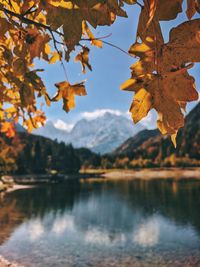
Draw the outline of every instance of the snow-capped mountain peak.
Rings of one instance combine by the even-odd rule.
[[[106,111],[104,115],[97,118],[88,120],[84,118],[80,120],[70,129],[65,127],[65,125],[59,122],[61,126],[58,130],[58,124],[54,125],[52,121],[48,121],[45,126],[39,129],[35,130],[34,134],[40,135],[68,143],[70,143],[75,147],[86,147],[91,149],[92,151],[97,152],[102,154],[107,153],[112,151],[125,141],[126,139],[135,135],[140,131],[145,128],[140,124],[134,125],[133,122],[124,116],[115,114]]]

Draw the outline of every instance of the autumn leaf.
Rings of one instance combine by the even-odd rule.
[[[63,26],[64,38],[65,43],[68,48],[69,52],[70,51],[74,50],[76,44],[80,41],[82,34],[82,21],[83,19],[80,13],[80,10],[73,10],[68,12],[68,19],[63,21],[64,22]]]
[[[92,68],[89,62],[89,50],[90,52],[89,48],[85,47],[83,47],[81,52],[75,57],[75,62],[80,61],[82,65],[82,71],[85,75],[86,71],[86,66],[91,72],[92,70]]]
[[[190,19],[194,16],[194,15],[196,12],[196,3],[195,2],[197,1],[193,0],[187,0],[187,9],[186,14],[189,20]]]
[[[33,114],[32,116],[30,112],[29,115],[28,119],[27,119],[23,121],[23,125],[26,129],[27,127],[28,132],[31,133],[34,128],[36,129],[42,126],[44,126],[45,122],[46,122],[46,118],[44,114],[41,110],[36,110],[34,114],[34,116]]]
[[[26,61],[20,58],[16,58],[18,59],[14,60],[13,65],[13,71],[18,74],[21,75],[25,75],[23,74],[27,72],[27,70]]]
[[[63,99],[63,109],[67,112],[68,112],[75,107],[75,96],[83,96],[87,94],[85,89],[84,82],[74,84],[72,85],[68,83],[70,82],[65,81],[61,82],[54,85],[58,88],[58,91],[56,95],[52,98],[52,101],[58,101],[61,99]]]
[[[191,62],[200,62],[200,44],[198,36],[200,29],[200,21],[199,19],[183,23],[171,30],[170,35],[169,42],[165,44],[161,32],[158,19],[155,16],[147,29],[143,26],[148,22],[148,17],[144,16],[148,13],[149,6],[146,5],[141,13],[139,22],[137,35],[142,40],[142,44],[137,42],[131,46],[129,52],[133,55],[140,57],[140,60],[131,66],[132,73],[132,77],[121,86],[121,90],[135,91],[135,97],[130,109],[134,122],[137,122],[147,115],[150,109],[153,108],[158,112],[158,119],[157,123],[158,127],[163,134],[170,134],[175,145],[175,137],[179,128],[183,127],[184,123],[184,117],[181,110],[185,107],[187,102],[193,101],[198,99],[198,95],[193,78],[188,73],[188,69],[194,66]],[[156,31],[154,31],[156,26]]]
[[[51,53],[52,56],[51,57],[49,60],[49,64],[55,64],[56,62],[61,60],[62,56],[62,52],[60,51],[56,52]]]
[[[168,1],[164,0],[159,0],[158,3],[156,11],[156,16],[158,20],[163,21],[167,21],[172,20],[176,18],[178,14],[182,12],[182,8],[183,0],[172,0]]]
[[[83,21],[82,25],[83,33],[87,34],[88,38],[91,40],[91,44],[100,48],[102,48],[102,41],[100,40],[95,39],[95,37],[89,28],[87,23],[84,21]]]
[[[130,111],[133,115],[134,124],[135,123],[139,122],[142,119],[147,116],[148,113],[152,107],[152,103],[151,94],[147,92],[144,88],[141,88],[135,95],[135,97],[130,109]]]
[[[32,88],[29,86],[24,85],[26,84],[22,84],[20,90],[20,96],[22,107],[27,107],[29,105],[33,105],[35,102],[35,97],[33,88]]]
[[[48,56],[46,53],[46,45],[50,40],[50,38],[48,34],[44,34],[40,33],[37,29],[28,29],[27,32],[25,39],[27,45],[30,52],[31,59],[35,58],[36,57],[40,58],[41,56],[46,60],[48,60]]]
[[[1,124],[1,128],[0,130],[3,134],[4,132],[6,136],[10,138],[14,137],[15,135],[15,128],[13,123],[11,122],[2,122]]]

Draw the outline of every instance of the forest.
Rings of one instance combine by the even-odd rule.
[[[58,143],[55,141],[50,140],[46,138],[31,135],[24,133],[22,133],[15,136],[12,140],[4,136],[0,138],[0,144],[2,149],[0,153],[0,173],[3,174],[7,173],[26,174],[42,174],[49,173],[53,170],[60,173],[77,173],[79,170],[81,165],[80,160],[75,150],[71,145],[67,145],[63,143]]]

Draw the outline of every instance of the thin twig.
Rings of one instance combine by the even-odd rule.
[[[106,41],[102,40],[102,44],[103,43],[112,47],[114,47],[114,48],[119,50],[130,57],[134,57],[133,56],[121,48],[116,45]],[[89,39],[81,39],[82,42],[83,40],[86,41],[90,41],[97,40],[96,38],[93,38]],[[78,45],[83,46],[81,44]],[[101,39],[97,39],[99,40]]]
[[[62,56],[60,55],[60,51],[58,50],[57,43],[61,43],[59,42],[55,39],[54,34],[51,28],[47,29],[50,31],[54,45],[54,47],[57,52],[60,56],[60,59],[61,65],[63,69],[65,76],[68,82],[68,77],[66,69],[62,59]]]
[[[81,38],[81,41],[89,41],[96,40],[100,40],[108,38],[113,34],[111,33],[109,34],[101,37],[95,38]]]
[[[134,2],[141,7],[142,9],[143,7],[143,5],[137,1]]]

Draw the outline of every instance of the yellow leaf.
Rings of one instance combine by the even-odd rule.
[[[9,122],[5,122],[1,123],[1,131],[3,134],[4,132],[6,136],[10,138],[14,137],[15,135],[15,128],[13,123]]]
[[[85,73],[86,71],[86,66],[91,72],[92,70],[92,68],[90,64],[89,63],[89,50],[90,52],[89,48],[85,47],[84,46],[82,50],[75,58],[75,62],[80,61],[82,65],[82,72]]]
[[[49,96],[47,95],[49,94],[45,94],[45,100],[47,105],[50,106],[51,105],[51,101]]]
[[[83,96],[87,94],[85,88],[84,84],[83,82],[74,84],[72,85],[68,83],[70,82],[65,81],[55,84],[55,85],[58,89],[58,90],[57,94],[53,97],[52,101],[57,101],[61,99],[62,97],[63,101],[63,109],[67,112],[68,112],[75,107],[75,96]]]
[[[150,46],[144,43],[140,44],[138,43],[136,43],[132,45],[129,50],[129,53],[133,55],[138,56],[142,55],[146,52],[150,50],[151,48]]]
[[[133,78],[126,80],[120,87],[121,90],[128,90],[126,91],[133,90],[133,92],[135,87],[134,86],[137,82],[137,80],[135,79],[131,79]]]
[[[89,28],[87,23],[86,23],[84,20],[82,24],[83,32],[84,33],[86,33],[89,38],[90,40],[91,38],[91,44],[100,48],[102,48],[102,41],[100,40],[95,39],[95,37]]]
[[[131,66],[132,73],[131,78],[122,85],[120,89],[137,92],[131,107],[132,115],[135,122],[137,122],[147,114],[150,108],[154,108],[159,115],[157,123],[159,130],[164,134],[174,135],[184,124],[184,117],[182,112],[186,106],[187,102],[193,101],[198,99],[198,94],[195,87],[194,78],[189,75],[188,71],[193,65],[191,63],[200,61],[200,42],[199,38],[200,24],[200,19],[198,19],[183,23],[171,30],[170,35],[169,42],[165,44],[160,33],[159,23],[156,14],[148,28],[144,26],[148,19],[144,14],[149,10],[149,6],[146,4],[140,16],[140,20],[138,28],[138,36],[143,41],[140,45],[137,41],[132,47],[129,52],[140,57],[140,60]],[[181,1],[176,1],[176,14],[180,5]],[[149,101],[151,98],[151,102],[146,100],[147,94]],[[158,5],[164,4],[161,0]],[[157,24],[155,32],[153,27]]]
[[[45,45],[45,52],[46,54],[50,54],[51,53],[51,49],[49,44],[47,42]]]
[[[49,61],[49,64],[53,64],[60,60],[61,60],[61,51],[60,53],[56,52],[54,52],[53,51],[52,56]]]
[[[15,1],[12,0],[8,1],[3,1],[3,3],[8,9],[17,13],[20,13],[20,5]]]
[[[71,1],[57,0],[59,1],[51,0],[49,2],[49,4],[50,4],[56,7],[60,7],[68,9],[72,9],[77,8],[79,7],[76,5]]]
[[[177,146],[176,138],[177,136],[177,131],[175,134],[171,135],[171,139],[173,144],[176,149]]]
[[[143,88],[142,87],[135,95],[134,100],[131,106],[130,111],[132,113],[132,117],[135,124],[136,123],[138,122],[145,117],[146,117],[149,111],[152,107],[152,99],[150,94]]]
[[[120,88],[121,90],[132,91],[136,92],[140,89],[144,87],[146,85],[150,83],[151,83],[152,77],[151,73],[146,75],[141,75],[136,78],[135,79],[133,74],[133,78],[127,80],[122,84]]]
[[[24,125],[27,129],[30,134],[33,130],[34,128],[34,126],[31,120],[29,119],[27,120],[23,123],[23,127]]]

